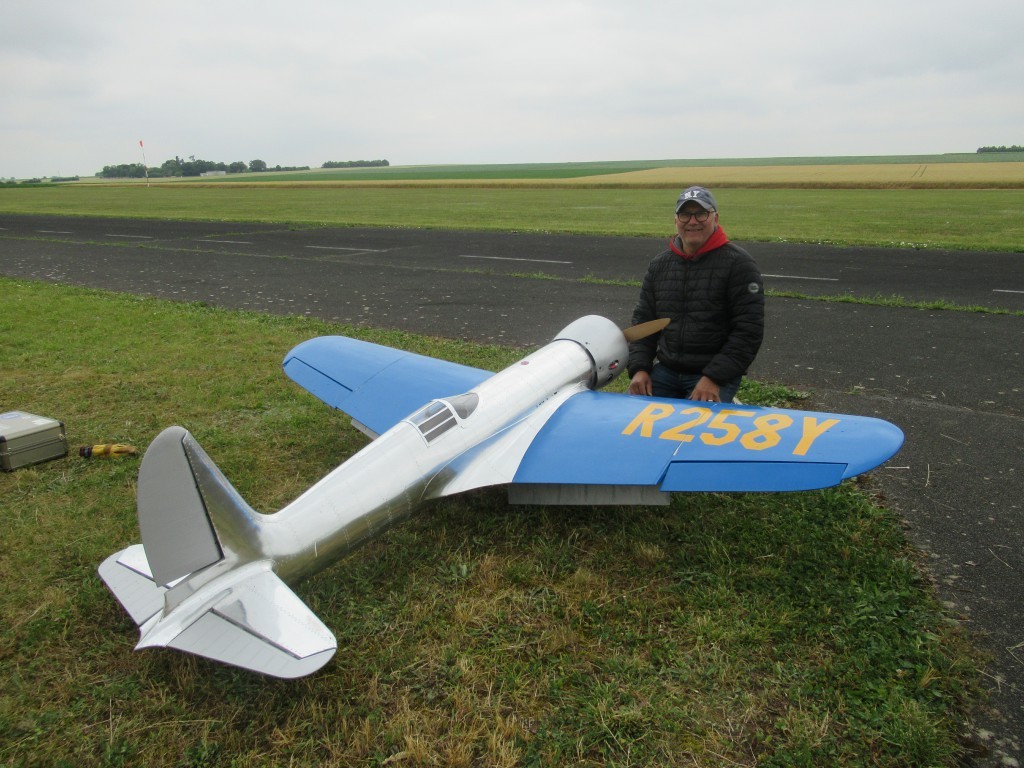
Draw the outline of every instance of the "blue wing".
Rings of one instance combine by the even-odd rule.
[[[828,487],[880,465],[898,451],[904,440],[903,432],[890,423],[875,418],[729,404],[716,404],[588,391],[572,397],[547,421],[523,456],[513,482],[529,484],[567,484],[657,486],[663,491],[793,491]]]
[[[286,356],[282,367],[290,378],[329,405],[344,412],[379,435],[431,400],[463,393],[494,374],[486,371],[346,337],[329,336],[312,339],[296,346]]]
[[[643,397],[587,390],[571,397],[549,416],[525,449],[512,429],[486,442],[512,466],[508,472],[477,471],[450,486],[457,491],[501,481],[524,486],[612,486],[651,487],[666,491],[794,491],[827,487],[879,466],[899,450],[905,436],[896,426],[875,418],[750,406]],[[465,393],[494,374],[490,372],[345,337],[321,337],[302,343],[289,352],[283,364],[287,375],[326,403],[345,412],[376,434],[381,434],[431,400]],[[463,470],[473,467],[473,457],[467,454]]]

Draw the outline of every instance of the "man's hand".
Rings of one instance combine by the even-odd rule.
[[[652,393],[652,384],[650,374],[646,371],[638,371],[632,378],[629,385],[628,393],[632,395],[645,395],[650,396]]]
[[[720,395],[720,386],[712,380],[706,376],[703,376],[691,392],[689,399],[694,401],[721,402]]]

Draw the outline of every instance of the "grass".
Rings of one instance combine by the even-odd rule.
[[[766,291],[766,295],[782,298],[796,298],[806,300],[878,306],[900,307],[924,310],[957,311],[984,314],[1024,316],[1024,311],[1010,310],[979,305],[970,305],[960,304],[941,299],[933,300],[910,300],[898,295],[879,295],[868,297],[857,297],[843,294],[827,295],[810,295],[799,292],[770,289]]]
[[[138,631],[99,581],[94,568],[107,554],[138,539],[133,500],[138,459],[79,459],[73,456],[0,476],[0,515],[4,521],[0,642],[0,764],[11,766],[418,766],[679,765],[854,766],[953,765],[959,752],[958,729],[974,697],[980,662],[931,594],[895,515],[853,484],[822,492],[776,495],[677,495],[667,508],[510,508],[499,491],[478,491],[441,502],[299,587],[300,595],[338,636],[339,652],[319,675],[293,682],[271,680],[167,650],[132,652]],[[345,420],[290,383],[279,370],[288,348],[310,336],[341,332],[493,370],[514,361],[523,350],[335,326],[314,320],[239,312],[0,278],[4,405],[65,420],[71,446],[110,441],[144,446],[172,422],[189,427],[239,490],[257,509],[276,510],[365,442]],[[747,402],[787,401],[794,393],[756,382],[741,393]]]
[[[675,192],[667,189],[391,187],[246,187],[224,184],[204,187],[84,185],[30,189],[0,189],[0,212],[8,213],[273,222],[306,226],[371,226],[473,230],[580,233],[598,235],[665,236],[671,231]],[[722,225],[733,239],[744,241],[809,243],[1021,252],[1024,242],[1024,189],[975,190],[957,189],[756,189],[728,188],[715,190],[722,212]]]
[[[976,313],[1024,316],[1024,311],[1009,310],[978,305],[965,305],[941,299],[933,300],[910,300],[898,295],[853,296],[842,294],[809,294],[797,291],[768,288],[765,295],[783,298],[795,298],[804,300],[879,306],[900,307],[927,310],[958,311]],[[601,285],[613,285],[640,288],[643,281],[636,279],[610,279],[588,276],[578,279],[579,283]],[[563,280],[568,278],[542,273],[522,274],[512,274],[512,276],[530,279]]]

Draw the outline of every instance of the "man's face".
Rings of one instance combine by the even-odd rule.
[[[676,228],[681,240],[685,252],[694,253],[701,248],[715,231],[718,220],[718,215],[716,211],[706,211],[702,206],[695,202],[686,202],[675,218]],[[706,217],[703,222],[698,219]]]

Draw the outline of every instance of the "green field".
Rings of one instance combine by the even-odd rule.
[[[971,250],[1024,251],[1024,152],[939,155],[624,161],[503,165],[399,166],[253,174],[201,179],[99,181],[0,188],[0,213],[16,213],[271,222],[301,225],[394,227],[594,234],[659,237],[672,232],[672,207],[678,190],[695,182],[712,186],[720,202],[723,227],[735,240]]]
[[[16,213],[271,222],[334,226],[368,226],[574,233],[605,235],[667,236],[672,231],[675,191],[658,189],[401,187],[294,187],[283,185],[248,187],[223,183],[200,187],[177,185],[71,185],[23,189],[0,189],[0,213]],[[744,241],[774,241],[969,250],[1024,251],[1024,190],[925,190],[743,189],[715,189],[721,209],[721,224],[733,239]]]
[[[139,539],[134,504],[138,458],[81,460],[77,445],[123,441],[143,448],[170,423],[186,425],[255,508],[273,512],[366,442],[345,420],[286,379],[279,366],[288,348],[311,336],[338,332],[494,370],[510,363],[521,351],[377,331],[0,278],[4,403],[66,421],[72,456],[0,476],[0,514],[4,522],[0,603],[0,764],[7,766],[172,766],[176,767],[367,766],[953,766],[962,747],[958,735],[973,703],[981,662],[936,601],[894,512],[875,506],[857,483],[810,494],[677,494],[668,508],[542,508],[509,506],[500,491],[483,490],[441,502],[300,586],[297,592],[339,637],[339,652],[320,674],[293,682],[268,679],[168,650],[132,651],[138,630],[98,579],[95,568],[111,552]],[[752,385],[741,393],[749,403],[787,395]]]
[[[252,180],[289,182],[306,181],[427,181],[472,180],[476,181],[513,180],[549,180],[584,179],[588,177],[669,168],[701,169],[712,168],[751,168],[830,166],[971,164],[980,163],[1024,163],[1024,152],[1001,153],[967,153],[932,155],[811,157],[680,159],[553,163],[392,166],[371,168],[317,169],[306,172],[291,172],[229,175],[222,180],[229,182],[243,182]]]

